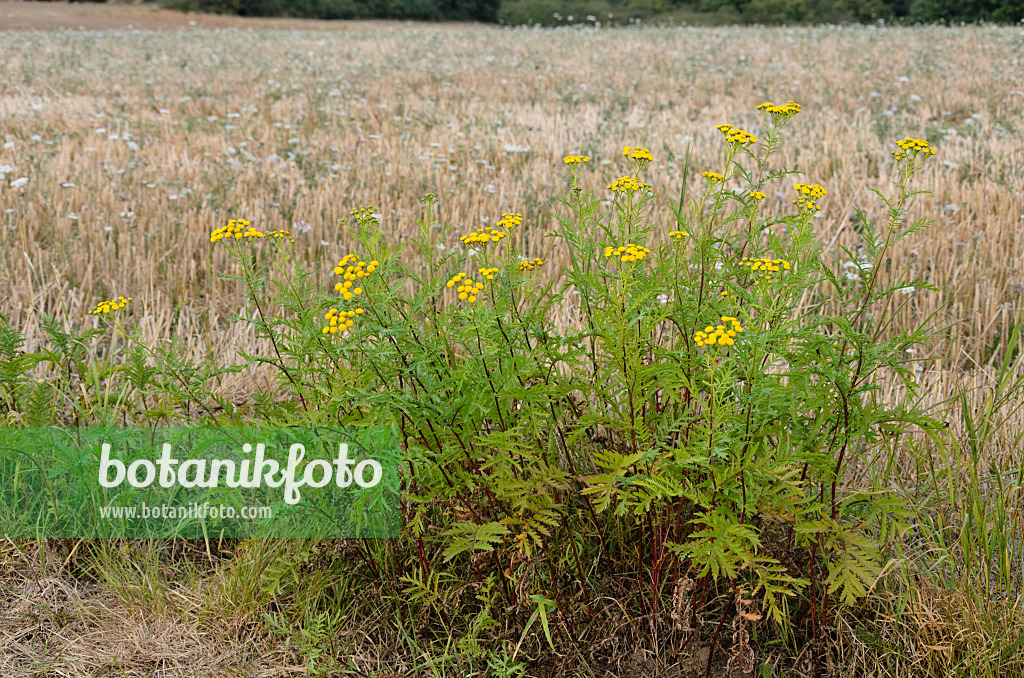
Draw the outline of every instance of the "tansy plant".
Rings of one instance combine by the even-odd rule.
[[[887,250],[924,224],[905,222],[908,179],[922,166],[923,146],[895,158],[895,189],[884,227],[866,223],[862,284],[840,281],[823,261],[813,225],[827,205],[828,190],[819,184],[792,182],[773,156],[800,106],[762,104],[762,124],[756,135],[723,122],[722,165],[705,169],[697,196],[674,206],[675,224],[651,224],[646,217],[661,180],[647,176],[657,159],[648,149],[629,145],[621,155],[625,174],[602,181],[607,192],[587,193],[579,185],[589,157],[569,154],[569,195],[543,250],[532,239],[513,237],[526,221],[516,212],[458,238],[433,221],[435,198],[428,195],[410,268],[396,255],[358,324],[357,340],[331,344],[329,372],[349,375],[331,405],[351,421],[384,420],[397,424],[407,456],[407,561],[424,572],[438,566],[431,553],[492,587],[507,603],[557,605],[566,631],[585,617],[605,569],[642,588],[637,615],[673,608],[682,633],[691,641],[713,597],[745,590],[765,622],[786,627],[799,611],[807,636],[820,636],[822,624],[866,594],[881,571],[883,551],[905,509],[896,494],[865,495],[841,490],[844,469],[853,457],[870,457],[880,442],[878,431],[934,426],[919,410],[887,406],[873,397],[880,380],[895,378],[913,394],[913,375],[904,367],[905,350],[926,340],[929,329],[893,336],[886,333],[893,291],[926,282],[877,277]],[[549,251],[558,251],[569,263],[540,281],[533,278]],[[796,192],[795,205],[766,205],[766,196],[779,189]],[[364,234],[364,250],[382,235],[372,228]]]
[[[926,224],[905,222],[909,180],[922,165],[926,147],[902,142],[893,167],[896,197],[883,197],[889,211],[883,225],[865,222],[861,282],[854,286],[834,275],[824,261],[813,228],[829,194],[820,184],[790,182],[791,172],[773,168],[783,129],[801,112],[797,103],[761,105],[762,125],[756,134],[723,123],[722,163],[706,169],[697,196],[674,205],[675,224],[651,224],[646,216],[663,180],[648,175],[658,159],[648,149],[629,145],[622,154],[622,176],[609,178],[597,195],[579,187],[588,156],[567,155],[569,193],[546,245],[515,236],[527,221],[516,211],[459,238],[433,221],[435,198],[429,195],[411,257],[383,251],[376,219],[360,220],[361,257],[341,267],[364,288],[359,308],[328,315],[350,338],[322,346],[329,390],[317,401],[333,418],[352,423],[387,421],[397,425],[406,455],[407,523],[402,559],[422,573],[440,566],[434,557],[469,572],[508,604],[557,605],[565,631],[586,618],[605,569],[643,590],[636,615],[675,609],[679,631],[689,643],[713,597],[743,590],[766,622],[784,628],[796,617],[809,621],[799,632],[817,638],[833,616],[865,595],[881,572],[884,547],[905,514],[898,495],[843,492],[842,477],[851,458],[870,458],[880,443],[879,432],[935,426],[913,406],[896,409],[873,397],[882,379],[898,379],[912,395],[915,384],[902,356],[928,337],[929,328],[894,336],[886,333],[896,290],[928,283],[880,275],[888,250]],[[547,252],[557,250],[570,263],[535,280]],[[796,192],[796,205],[766,205],[766,196],[779,189]],[[380,260],[383,272],[360,280]],[[562,321],[569,306],[577,320]]]
[[[250,416],[270,421],[395,426],[403,450],[404,536],[390,545],[359,545],[369,576],[381,578],[377,563],[386,558],[402,574],[382,584],[399,591],[426,628],[449,634],[453,624],[435,590],[438,574],[471,583],[479,613],[514,623],[516,605],[534,608],[523,637],[537,618],[548,632],[529,641],[572,653],[573,627],[589,618],[606,586],[639,592],[623,614],[643,616],[689,644],[699,634],[717,637],[726,618],[708,613],[733,601],[770,636],[819,638],[834,616],[864,597],[881,572],[884,550],[901,523],[904,503],[896,492],[867,494],[844,490],[844,471],[851,462],[871,460],[885,436],[935,425],[912,403],[916,384],[903,356],[930,336],[930,326],[898,334],[889,331],[899,289],[930,287],[884,266],[893,247],[928,224],[907,221],[910,179],[933,154],[930,144],[911,138],[899,142],[892,167],[894,192],[877,192],[887,209],[884,221],[861,220],[857,281],[833,273],[816,239],[815,222],[829,207],[829,192],[819,184],[795,183],[774,157],[785,129],[801,113],[798,103],[762,103],[756,133],[722,122],[722,162],[692,178],[688,163],[671,224],[650,223],[649,208],[666,184],[654,152],[628,145],[597,193],[582,190],[579,178],[593,169],[586,154],[566,155],[568,195],[550,217],[558,224],[545,239],[534,238],[540,218],[509,211],[485,227],[459,234],[435,221],[437,198],[428,194],[416,236],[403,249],[387,244],[376,208],[358,207],[345,222],[353,243],[319,270],[308,270],[291,255],[288,236],[272,238],[240,219],[211,232],[211,257],[225,247],[234,259],[254,310],[239,320],[254,324],[262,343],[243,356],[248,365],[269,367],[281,376]],[[195,370],[180,370],[191,412],[221,423],[244,417],[231,403],[215,404]],[[875,397],[885,380],[899,380],[910,396],[899,409]],[[777,192],[796,194],[796,204],[766,199]],[[567,264],[558,270],[545,263],[554,251]]]
[[[565,254],[569,264],[542,289],[522,279],[536,251],[521,251],[502,235],[520,224],[500,223],[461,237],[464,247],[437,259],[438,245],[448,234],[431,223],[432,197],[415,247],[426,265],[403,274],[417,281],[408,295],[392,295],[381,308],[372,351],[355,346],[343,361],[365,375],[358,397],[393,412],[410,455],[410,538],[428,545],[434,538],[445,560],[470,562],[477,577],[492,580],[512,603],[526,585],[564,606],[566,628],[585,616],[599,574],[590,563],[603,562],[645,587],[638,614],[665,609],[674,591],[688,596],[678,617],[690,640],[721,581],[750,594],[767,622],[787,625],[797,610],[808,612],[806,634],[817,636],[824,621],[865,595],[881,571],[883,549],[904,512],[898,496],[843,493],[840,479],[851,455],[869,456],[879,443],[877,430],[933,425],[919,410],[890,408],[872,398],[880,379],[895,378],[914,388],[901,356],[927,337],[928,328],[891,338],[884,333],[893,291],[922,281],[874,280],[869,264],[861,287],[840,283],[823,261],[813,228],[828,191],[818,184],[786,184],[791,172],[771,168],[783,129],[799,112],[798,104],[762,105],[762,127],[757,135],[725,125],[722,166],[707,169],[700,195],[675,207],[675,225],[650,225],[645,214],[658,189],[646,173],[657,158],[645,148],[625,147],[625,175],[609,180],[605,196],[584,192],[579,183],[586,156],[568,155],[570,193],[547,247]],[[898,157],[895,184],[902,197],[893,202],[883,237],[869,224],[874,258],[921,225],[905,225],[906,182],[920,166]],[[764,205],[771,184],[797,192],[795,209],[769,212]],[[449,505],[462,517],[432,535],[439,507]],[[579,322],[558,326],[556,308],[579,308]],[[800,298],[831,304],[827,314],[801,312]],[[524,564],[538,557],[548,565],[528,573]],[[604,196],[611,197],[611,213],[600,210]]]

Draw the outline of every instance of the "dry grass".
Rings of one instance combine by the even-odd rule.
[[[26,554],[9,542],[0,546],[3,585],[0,589],[0,675],[13,678],[31,677],[74,678],[82,676],[144,676],[151,678],[178,676],[245,676],[260,677],[301,675],[304,670],[296,652],[259,634],[252,625],[240,626],[204,607],[207,584],[179,578],[181,565],[154,564],[154,552],[131,542],[119,550],[124,563],[124,580],[98,583],[90,576],[82,576],[79,565],[89,562],[83,542],[63,542],[73,550],[60,548],[61,541],[38,542],[42,552]]]
[[[841,246],[858,247],[855,209],[878,215],[882,207],[868,189],[887,186],[892,139],[927,135],[940,153],[914,186],[932,192],[918,201],[917,214],[937,219],[937,225],[894,254],[893,266],[909,266],[944,291],[911,294],[901,314],[945,313],[958,322],[947,349],[956,360],[984,362],[1007,331],[1024,282],[1018,263],[1022,254],[1024,151],[1023,35],[1019,28],[761,28],[517,31],[477,26],[354,23],[339,32],[220,30],[1,33],[0,164],[13,167],[0,186],[0,223],[7,245],[0,254],[0,310],[32,335],[42,314],[57,314],[78,325],[91,323],[85,312],[97,300],[113,293],[136,297],[131,316],[152,343],[177,335],[197,353],[246,345],[252,339],[224,320],[243,306],[240,289],[215,278],[226,264],[208,244],[208,232],[236,215],[272,229],[306,221],[313,229],[297,238],[301,251],[324,271],[347,250],[337,222],[355,205],[374,204],[383,211],[385,232],[398,241],[414,230],[422,193],[435,192],[441,199],[442,217],[466,229],[513,209],[527,216],[521,244],[524,255],[561,257],[540,238],[551,225],[552,196],[564,193],[568,173],[559,158],[570,151],[594,156],[583,183],[599,190],[620,172],[619,151],[624,144],[646,144],[658,157],[647,176],[663,196],[657,218],[668,219],[668,201],[678,196],[687,146],[696,170],[718,167],[722,145],[714,124],[726,121],[757,128],[754,105],[764,99],[795,99],[805,104],[779,159],[830,190],[820,222],[821,240],[842,264]],[[770,199],[776,210],[789,206],[788,181]],[[19,176],[30,179],[22,189],[9,186]]]

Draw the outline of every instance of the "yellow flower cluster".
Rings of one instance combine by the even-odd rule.
[[[519,266],[520,271],[532,271],[536,268],[540,267],[545,262],[539,258],[534,258],[536,259],[520,261]]]
[[[624,263],[630,263],[642,260],[650,253],[649,249],[645,247],[632,244],[626,246],[622,246],[615,248],[609,246],[604,248],[604,256],[607,258],[615,258]]]
[[[370,206],[362,206],[354,209],[350,212],[351,216],[360,221],[376,217],[374,216],[377,212],[377,208]]]
[[[568,165],[577,165],[583,163],[590,162],[590,156],[574,155],[570,155],[563,158],[564,163]]]
[[[488,280],[493,280],[495,275],[499,269],[497,268],[482,268],[477,271]]]
[[[722,132],[725,137],[727,143],[743,146],[749,145],[757,142],[757,137],[730,124],[720,124],[715,127]]]
[[[825,195],[827,192],[820,184],[806,184],[798,183],[793,187],[796,191],[812,198],[819,198]]]
[[[654,160],[653,156],[648,149],[640,147],[632,147],[628,146],[623,148],[623,156],[639,161],[645,161],[649,162]]]
[[[273,238],[278,240],[287,238],[294,242],[294,238],[292,237],[290,232],[286,230],[277,230],[266,233],[266,237]]]
[[[477,230],[467,235],[460,237],[460,241],[466,244],[495,242],[495,243],[508,236],[508,233],[500,231],[492,227],[488,226]]]
[[[903,150],[899,151],[893,151],[892,154],[897,160],[911,156],[915,156],[919,153],[929,156],[935,154],[935,148],[929,145],[926,140],[907,137],[900,141],[895,144]]]
[[[790,261],[780,259],[760,258],[743,257],[740,262],[740,266],[748,268],[752,274],[755,274],[763,278],[766,282],[770,282],[774,275],[784,270],[787,271],[791,269]]]
[[[762,192],[757,191],[753,191],[749,194],[751,198],[757,201],[763,200],[767,195]]]
[[[475,282],[467,278],[465,273],[459,273],[450,279],[445,285],[449,288],[455,287],[459,299],[471,303],[475,303],[482,294],[484,286],[483,282]],[[481,273],[484,270],[493,270],[491,269],[481,269]]]
[[[820,198],[828,193],[820,183],[799,183],[792,188],[798,193],[811,198]]]
[[[633,192],[649,188],[649,184],[640,181],[635,177],[626,176],[617,179],[606,187],[616,193],[629,191]]]
[[[707,171],[702,173],[702,174],[709,182],[722,181],[725,179],[721,174],[714,172]]]
[[[335,289],[340,292],[343,298],[347,301],[351,300],[354,296],[361,295],[363,291],[361,287],[354,287],[357,282],[373,273],[380,262],[374,260],[367,262],[359,259],[358,255],[348,254],[339,261],[337,266],[333,270],[334,274],[342,276],[343,280],[335,285]]]
[[[522,214],[518,213],[502,213],[502,219],[497,222],[496,226],[502,226],[510,231],[521,224],[523,220]]]
[[[214,230],[210,235],[210,242],[215,243],[224,239],[263,238],[265,233],[258,231],[252,227],[249,221],[242,219],[237,220],[230,220],[227,225]]]
[[[791,100],[784,104],[777,105],[770,102],[765,102],[757,106],[756,109],[769,116],[777,120],[782,119],[787,119],[792,117],[799,113],[801,109],[801,105]]]
[[[738,333],[742,333],[743,329],[737,318],[729,316],[721,316],[721,324],[714,327],[710,326],[705,327],[703,331],[696,332],[694,338],[695,343],[699,346],[710,346],[715,344],[729,346],[734,345],[734,339]]]
[[[331,308],[324,317],[328,324],[322,328],[322,334],[336,334],[340,332],[344,332],[352,328],[354,324],[354,318],[358,315],[364,314],[364,308],[356,308],[355,310],[341,311],[335,308]]]
[[[823,187],[817,184],[809,184],[797,183],[794,188],[800,196],[792,202],[800,209],[809,212],[814,212],[821,209],[816,200],[828,193]]]
[[[669,237],[676,240],[680,240],[688,236],[688,232],[681,230],[669,231]]]
[[[102,301],[89,311],[90,314],[97,315],[105,315],[124,308],[128,303],[132,301],[131,297],[120,296],[116,299],[107,301]]]

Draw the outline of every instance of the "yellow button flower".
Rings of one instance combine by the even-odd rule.
[[[625,157],[639,161],[644,161],[649,162],[654,160],[653,156],[648,149],[640,147],[632,147],[628,146],[624,147],[623,154]]]
[[[103,301],[99,303],[88,312],[93,315],[107,315],[122,309],[134,299],[130,297],[121,296],[115,299],[107,301]]]
[[[770,282],[779,272],[791,270],[791,265],[789,261],[781,259],[743,257],[740,262],[740,266],[746,268],[760,280],[766,282]]]
[[[800,112],[802,106],[791,100],[785,104],[777,105],[771,102],[764,102],[755,108],[763,113],[766,117],[770,117],[777,122],[787,120]]]
[[[821,209],[816,199],[824,196],[827,192],[823,187],[817,184],[805,184],[799,183],[794,186],[794,190],[798,193],[798,198],[793,201],[797,206],[799,210],[810,213],[815,212]]]
[[[523,220],[522,214],[518,213],[502,213],[502,219],[498,221],[496,225],[504,227],[510,231],[521,224]]]
[[[617,193],[636,192],[642,190],[649,189],[650,185],[640,181],[636,177],[628,176],[617,179],[607,186],[608,189]]]
[[[926,140],[908,137],[895,143],[902,151],[893,151],[892,155],[898,160],[909,157],[913,158],[920,154],[927,157],[935,154],[935,148],[929,145]]]
[[[737,318],[729,316],[721,316],[721,324],[714,327],[710,326],[705,327],[703,331],[697,331],[694,336],[694,340],[698,347],[711,345],[732,346],[735,342],[735,338],[738,334],[743,332],[743,328]]]
[[[353,310],[341,310],[334,308],[330,308],[323,318],[328,322],[322,329],[322,334],[326,335],[330,334],[347,333],[354,325],[354,318],[358,315],[363,315],[365,311],[363,308],[357,308]]]
[[[210,235],[210,242],[215,243],[227,239],[233,239],[235,240],[260,238],[264,238],[264,233],[255,229],[248,220],[241,219],[230,220],[227,225],[214,230]]]
[[[379,221],[380,217],[377,208],[373,206],[361,206],[354,209],[350,212],[351,216],[355,218],[358,222],[373,221]]]
[[[484,285],[482,281],[475,282],[471,279],[467,277],[465,273],[459,273],[448,280],[446,284],[446,288],[454,288],[459,300],[474,303],[482,296]],[[478,271],[486,277],[489,275],[491,280],[498,269],[496,268],[485,268]]]
[[[333,269],[334,275],[342,277],[342,281],[335,284],[335,290],[339,292],[344,300],[349,301],[355,296],[362,295],[363,287],[356,287],[356,281],[366,280],[375,270],[379,262],[375,261],[366,262],[353,252],[344,256]]]
[[[745,131],[730,125],[720,125],[716,127],[724,134],[727,143],[741,147],[748,146],[757,142],[757,137]]]
[[[651,252],[648,248],[630,243],[630,244],[616,248],[606,247],[603,254],[607,258],[613,258],[622,263],[633,263],[643,259]]]
[[[477,230],[466,235],[460,237],[460,241],[467,244],[498,242],[502,239],[508,236],[508,232],[499,231],[496,229],[488,226]]]

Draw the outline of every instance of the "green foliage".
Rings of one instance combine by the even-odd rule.
[[[507,25],[531,25],[552,26],[599,22],[606,25],[617,25],[626,24],[638,19],[644,21],[664,15],[671,7],[670,3],[660,0],[506,0],[501,3],[497,13],[497,22]]]
[[[181,11],[252,16],[295,17],[326,19],[354,19],[377,18],[440,21],[476,21],[509,25],[536,25],[549,26],[600,22],[606,25],[622,25],[638,20],[670,20],[704,24],[753,23],[769,25],[811,23],[846,23],[900,20],[916,22],[989,22],[1012,23],[1024,20],[1024,9],[1017,0],[807,0],[158,0],[164,7]]]
[[[587,22],[588,14],[605,24],[623,24],[635,19],[664,21],[671,20],[705,24],[738,23],[773,25],[812,23],[868,23],[880,20],[912,22],[969,22],[982,21],[1012,23],[1024,20],[1024,9],[1017,0],[974,0],[970,2],[955,0],[678,0],[672,3],[652,0],[504,0],[497,14],[498,21],[508,25],[539,24],[546,26]]]
[[[353,19],[376,18],[493,22],[497,20],[498,0],[160,0],[161,4],[169,9],[222,14],[234,14],[242,16],[266,16],[329,19]]]
[[[984,21],[1006,23],[1014,23],[1024,20],[1024,5],[1018,0],[911,0],[910,15],[916,20],[928,22],[965,22]]]
[[[478,524],[471,521],[459,521],[449,531],[449,536],[452,540],[451,544],[444,550],[443,554],[446,562],[462,553],[485,551],[492,551],[495,545],[500,544],[503,537],[509,535],[509,530],[502,524],[498,522],[493,522]]]
[[[892,4],[884,0],[744,0],[739,6],[745,21],[769,25],[799,23],[835,23],[870,22],[882,19],[892,19],[900,15]]]
[[[24,391],[28,377],[28,373],[34,364],[38,361],[38,357],[26,355],[23,350],[24,344],[24,337],[11,326],[5,316],[0,315],[0,404],[4,409],[5,413],[18,410],[20,398],[25,396]]]

